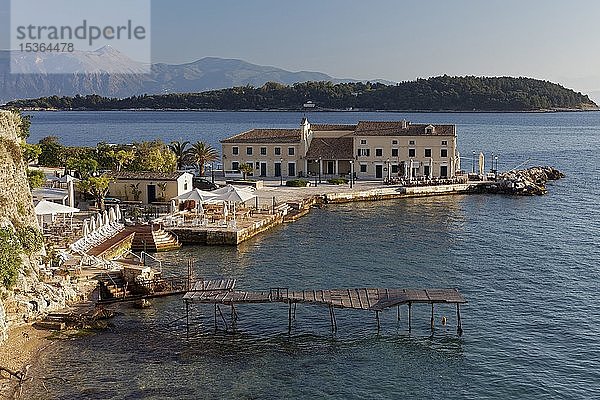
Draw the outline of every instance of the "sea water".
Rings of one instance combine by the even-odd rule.
[[[472,151],[498,154],[501,171],[528,161],[527,165],[554,165],[568,176],[549,185],[549,194],[541,197],[517,197],[494,195],[453,196],[337,205],[315,210],[297,222],[276,228],[236,247],[189,246],[160,256],[168,273],[185,273],[187,260],[194,260],[197,277],[235,277],[240,289],[382,287],[457,287],[469,301],[461,308],[464,336],[456,336],[456,310],[450,306],[436,306],[435,333],[429,334],[429,305],[413,305],[412,332],[407,331],[407,310],[390,309],[381,313],[381,329],[378,333],[373,312],[337,310],[338,332],[332,335],[327,308],[299,304],[291,335],[287,334],[287,308],[284,304],[238,306],[237,333],[223,333],[223,320],[218,319],[220,331],[215,334],[213,306],[192,306],[189,336],[184,325],[185,308],[179,296],[152,300],[153,307],[143,310],[124,308],[108,330],[71,340],[57,341],[36,363],[35,378],[25,390],[25,398],[94,399],[349,398],[475,398],[587,399],[600,396],[600,302],[600,205],[600,113],[478,114],[310,113],[307,118],[314,123],[354,123],[359,120],[409,120],[414,122],[456,123],[464,169],[471,170]],[[150,139],[206,141],[215,146],[225,137],[255,127],[297,127],[302,114],[277,112],[34,112],[31,140],[57,134],[65,145],[92,145],[100,140],[119,143]],[[228,323],[230,308],[221,308]],[[441,326],[442,315],[448,318],[448,326]]]

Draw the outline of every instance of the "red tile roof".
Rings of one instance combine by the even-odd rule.
[[[340,130],[345,131],[353,131],[356,129],[357,125],[347,124],[311,124],[309,128],[313,131],[336,131]]]
[[[393,121],[389,122],[381,121],[360,121],[353,135],[360,136],[419,136],[424,135],[447,136],[455,136],[456,132],[455,125],[429,124],[414,124],[404,121]],[[426,128],[430,126],[434,128],[432,133],[427,133]]]
[[[222,140],[221,143],[296,143],[300,142],[301,133],[300,129],[252,129],[252,130],[244,132],[229,138]]]
[[[309,147],[306,158],[310,160],[315,160],[320,157],[327,160],[352,160],[354,156],[353,153],[353,137],[343,137],[341,138],[313,138]]]
[[[135,180],[158,181],[175,181],[186,172],[182,171],[170,172],[157,172],[141,171],[137,172],[129,171],[123,171],[119,172],[112,172],[105,174],[115,180]]]

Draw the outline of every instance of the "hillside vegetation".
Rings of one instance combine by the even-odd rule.
[[[305,102],[313,101],[319,109],[397,110],[440,111],[525,111],[567,109],[587,109],[598,108],[587,96],[551,82],[527,78],[499,77],[459,77],[441,76],[404,82],[394,85],[386,85],[378,83],[351,83],[311,82],[299,83],[289,86],[270,82],[258,88],[247,86],[196,93],[185,93],[135,96],[121,99],[101,97],[96,95],[67,97],[52,96],[29,100],[21,100],[8,103],[7,107],[26,108],[91,110],[148,109],[196,109],[241,110],[245,109],[266,110],[272,109],[291,110],[302,109]]]

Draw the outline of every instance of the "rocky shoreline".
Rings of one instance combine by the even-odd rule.
[[[527,195],[531,196],[538,195],[543,195],[547,193],[546,184],[550,181],[554,181],[565,177],[565,174],[553,167],[547,166],[539,166],[521,170],[513,170],[499,174],[495,181],[493,181],[486,185],[477,186],[475,190],[479,192],[518,195]]]

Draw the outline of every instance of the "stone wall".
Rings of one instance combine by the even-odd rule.
[[[22,140],[19,136],[21,120],[16,114],[6,111],[0,110],[0,226],[7,226],[17,228],[34,227],[38,230],[31,194],[28,183],[25,164],[22,159],[22,154],[20,145]],[[0,343],[6,338],[7,329],[12,325],[30,321],[48,310],[64,307],[66,301],[76,294],[68,285],[50,285],[40,282],[38,275],[38,266],[43,255],[43,251],[30,256],[22,255],[23,262],[15,287],[10,291],[0,287]]]

